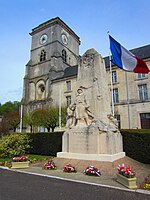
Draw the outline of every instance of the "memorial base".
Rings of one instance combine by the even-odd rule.
[[[58,152],[57,155],[57,157],[62,158],[76,159],[85,160],[103,161],[110,162],[114,162],[114,161],[124,157],[125,156],[125,152],[122,152],[114,154],[86,154],[74,153],[62,152]]]

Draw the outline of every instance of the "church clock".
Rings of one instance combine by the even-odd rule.
[[[45,34],[43,34],[40,38],[40,44],[45,44],[47,42],[48,36]]]
[[[68,38],[64,33],[61,35],[62,41],[66,46],[68,43]]]

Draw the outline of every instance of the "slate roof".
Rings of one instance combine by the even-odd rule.
[[[64,72],[63,78],[64,78],[77,75],[78,71],[78,66],[77,65],[75,66],[71,66],[66,68]]]
[[[64,71],[64,75],[61,77],[54,79],[53,81],[62,79],[74,76],[77,76],[78,70],[78,66],[77,65],[75,66],[71,66],[67,67]]]

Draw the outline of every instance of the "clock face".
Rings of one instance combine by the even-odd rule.
[[[48,36],[45,34],[43,34],[40,38],[40,44],[45,44],[47,42]]]
[[[66,35],[64,34],[62,34],[62,41],[66,46],[68,43],[68,39]]]

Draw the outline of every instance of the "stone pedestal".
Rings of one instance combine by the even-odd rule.
[[[109,131],[105,132],[103,131],[100,132],[96,127],[94,128],[91,126],[87,127],[82,127],[78,128],[66,129],[65,133],[63,135],[63,142],[62,151],[65,152],[75,153],[90,154],[114,154],[119,153],[123,151],[122,142],[122,137],[120,133],[121,132],[114,133]]]
[[[98,137],[99,137],[97,133],[89,133],[87,127],[83,128],[77,128],[79,129],[74,128],[70,130],[66,130],[66,131],[63,136],[63,146],[62,148],[63,152],[78,153],[86,154],[91,153],[91,154],[98,153]]]
[[[77,159],[82,160],[86,160],[106,162],[114,162],[114,161],[124,157],[125,156],[125,152],[121,152],[116,154],[86,154],[76,153],[62,152],[58,152],[57,155],[57,157],[62,158]]]
[[[107,161],[112,162],[125,156],[125,153],[123,152],[122,145],[122,138],[121,134],[117,132],[118,133],[108,132],[110,131],[105,132],[99,131],[97,127],[93,128],[93,126],[89,126],[89,127],[76,128],[68,129],[64,133],[62,142],[63,144],[62,148],[62,152],[57,152],[57,157],[66,158],[72,158],[77,159],[88,160]]]

